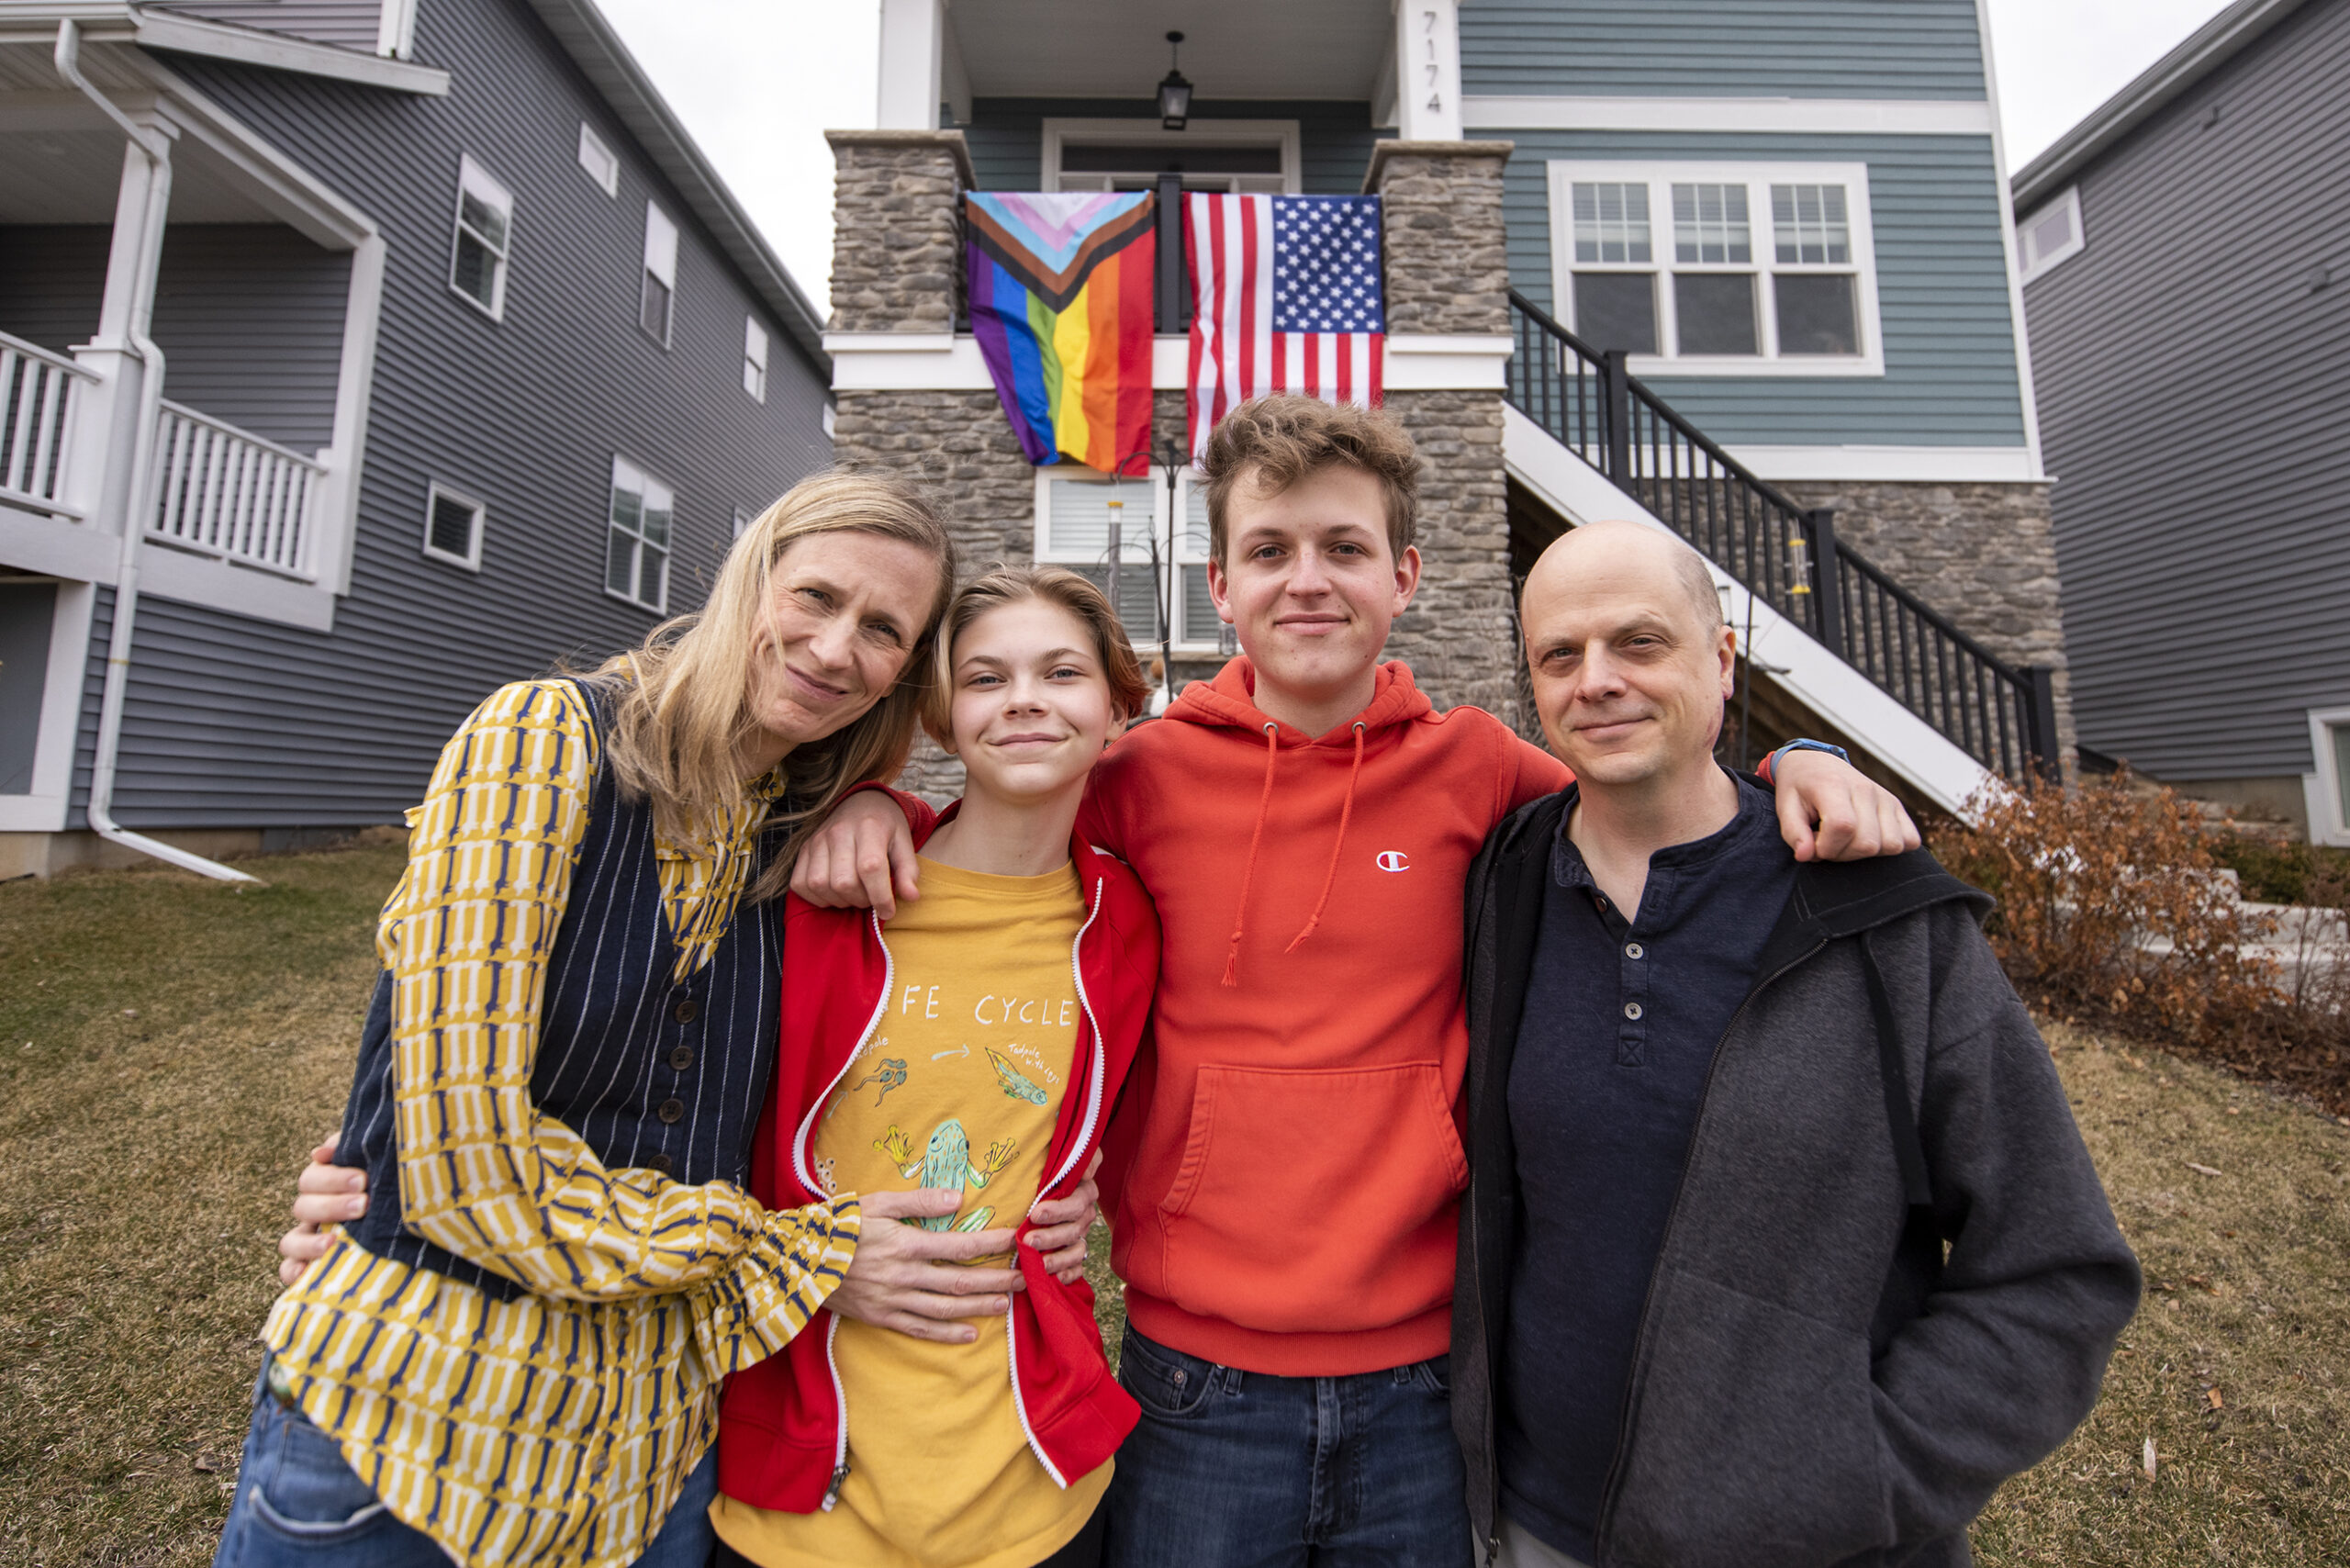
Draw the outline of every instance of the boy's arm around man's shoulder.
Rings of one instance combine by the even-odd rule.
[[[1966,906],[1950,902],[1919,913],[1929,947],[1926,966],[1899,965],[1892,981],[1928,984],[1924,1007],[1897,1004],[1902,1015],[1930,1019],[1919,1126],[1948,1260],[1919,1314],[1893,1336],[1873,1372],[1891,1506],[1899,1540],[1932,1539],[1964,1528],[2000,1484],[2055,1450],[2093,1408],[2115,1340],[2135,1312],[2142,1283],[2139,1267],[2119,1229],[2045,1045]]]

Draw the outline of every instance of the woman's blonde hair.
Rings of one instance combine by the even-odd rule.
[[[1064,567],[999,564],[956,593],[936,639],[933,673],[926,685],[920,714],[923,726],[942,747],[952,747],[953,647],[959,635],[979,619],[995,609],[1031,599],[1042,600],[1069,611],[1089,629],[1120,721],[1131,719],[1141,713],[1152,689],[1126,633],[1105,593],[1091,580]]]
[[[767,640],[772,570],[784,552],[798,540],[830,532],[861,532],[911,543],[938,562],[937,587],[920,614],[919,632],[897,682],[870,710],[829,736],[795,746],[783,763],[790,802],[771,814],[768,824],[790,829],[783,849],[750,893],[755,900],[781,893],[801,840],[854,785],[894,778],[907,758],[933,670],[932,649],[955,579],[955,551],[946,528],[926,501],[902,483],[869,475],[825,472],[800,481],[748,525],[727,554],[703,609],[663,622],[637,648],[610,660],[595,673],[616,688],[613,716],[604,745],[620,789],[631,799],[650,800],[663,836],[680,842],[703,830],[743,790],[739,756],[758,724],[750,702],[755,662]]]

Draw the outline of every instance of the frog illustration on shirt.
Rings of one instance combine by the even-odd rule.
[[[1017,1150],[1017,1138],[1002,1138],[992,1145],[982,1161],[973,1162],[968,1134],[959,1119],[949,1117],[937,1125],[920,1156],[915,1155],[910,1137],[893,1124],[872,1146],[885,1154],[905,1177],[919,1177],[922,1187],[935,1189],[985,1188],[992,1177],[1011,1163]],[[970,1232],[985,1229],[994,1212],[991,1204],[979,1207],[957,1221],[947,1215],[906,1219],[905,1223],[934,1231],[954,1230]]]

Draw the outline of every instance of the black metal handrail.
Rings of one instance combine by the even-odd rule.
[[[2046,667],[2011,667],[1877,567],[1837,543],[1832,510],[1807,509],[1748,470],[1627,371],[1624,351],[1596,351],[1513,289],[1510,295],[1515,351],[1508,365],[1506,397],[1513,406],[1756,595],[1987,767],[2014,778],[2030,766],[2051,773],[2058,753],[2052,674]]]

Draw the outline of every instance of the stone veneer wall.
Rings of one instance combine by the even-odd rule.
[[[1388,655],[1409,662],[1421,687],[1440,708],[1473,703],[1516,725],[1518,722],[1518,651],[1509,555],[1501,396],[1498,390],[1391,391],[1384,401],[1416,442],[1424,459],[1417,537],[1424,566],[1419,593],[1391,637]],[[1502,176],[1512,145],[1506,141],[1385,142],[1375,147],[1364,188],[1382,196],[1387,330],[1391,339],[1438,334],[1504,336],[1509,331]]]
[[[2067,778],[2075,776],[2076,745],[2061,615],[2060,586],[2047,485],[2031,483],[1814,482],[1783,482],[1777,487],[1807,508],[1834,507],[1838,539],[1881,568],[2010,666],[2053,666],[2060,741]]]

